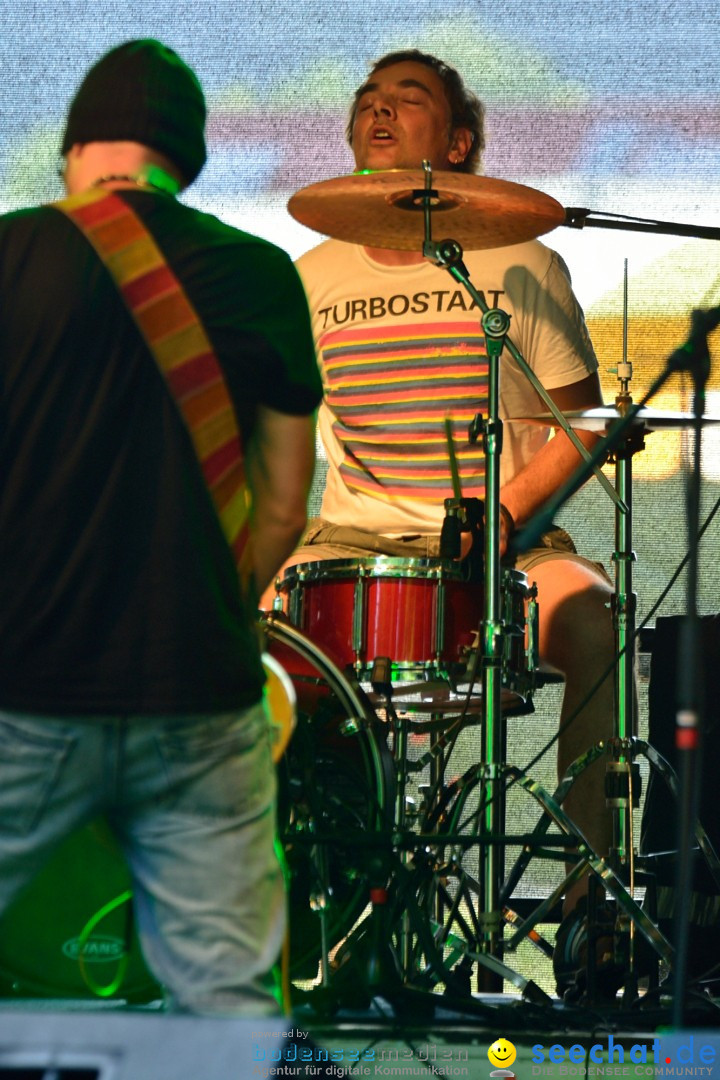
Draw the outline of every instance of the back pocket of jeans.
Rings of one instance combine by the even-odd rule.
[[[0,713],[0,829],[20,836],[29,833],[41,819],[57,783],[62,768],[75,741],[72,735],[58,731],[44,730],[42,720],[29,718],[26,722]]]

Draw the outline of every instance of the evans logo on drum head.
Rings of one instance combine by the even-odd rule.
[[[83,945],[81,949],[79,936],[63,942],[62,953],[71,960],[77,960],[81,954],[84,963],[103,963],[120,960],[126,953],[125,943],[122,939],[109,935],[98,934],[90,937]]]

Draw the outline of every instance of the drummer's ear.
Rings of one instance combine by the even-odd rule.
[[[455,128],[452,134],[448,155],[448,160],[451,168],[462,171],[464,162],[471,150],[473,141],[473,134],[471,130],[463,127]]]

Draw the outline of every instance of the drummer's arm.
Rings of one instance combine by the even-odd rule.
[[[254,574],[258,597],[267,588],[285,560],[293,551],[306,523],[307,502],[313,475],[315,459],[313,416],[298,416],[285,414],[261,405],[257,412],[257,421],[247,458],[248,478],[252,495],[252,535]]]
[[[559,431],[514,478],[502,487],[500,497],[502,503],[510,513],[516,526],[520,526],[533,516],[570,476],[580,463],[580,455],[565,434]],[[552,389],[547,392],[562,412],[595,407],[604,404],[598,376],[594,373],[577,382]],[[595,433],[577,430],[576,435],[588,449],[592,449],[600,437]],[[504,552],[507,541],[504,524],[502,523],[501,547]]]

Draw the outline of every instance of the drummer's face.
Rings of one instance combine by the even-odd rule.
[[[450,167],[451,158],[468,152],[463,140],[470,135],[463,129],[452,132],[451,111],[442,81],[433,69],[421,63],[407,61],[391,65],[373,72],[359,94],[352,132],[352,145],[357,169],[420,168],[424,159],[428,159],[434,169],[442,170]]]

